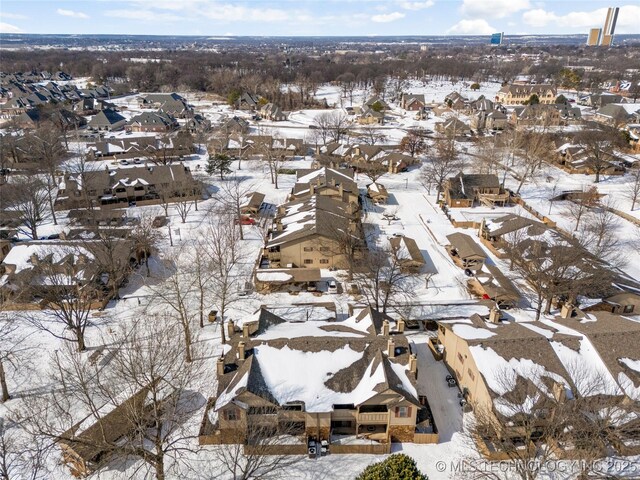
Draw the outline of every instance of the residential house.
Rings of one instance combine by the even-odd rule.
[[[167,94],[161,93],[152,93],[141,98],[140,103],[140,108],[151,108],[161,110],[166,113],[166,114],[176,118],[188,118],[192,113],[193,109],[183,97],[176,93],[171,93]]]
[[[554,105],[538,104],[533,105],[519,106],[514,107],[509,118],[510,123],[516,126],[544,125],[549,126],[558,126],[563,124],[561,112]]]
[[[626,124],[631,119],[631,114],[623,104],[607,104],[597,110],[594,114],[593,119],[598,122],[616,127]],[[640,111],[640,105],[638,105],[635,111]]]
[[[497,421],[502,423],[510,440],[517,442],[522,435],[520,424],[533,420],[543,435],[545,422],[554,421],[553,410],[555,404],[566,404],[577,398],[606,400],[607,396],[616,403],[624,423],[635,417],[625,418],[626,406],[638,401],[638,387],[640,383],[640,370],[637,362],[640,357],[637,345],[640,340],[640,324],[623,317],[603,312],[572,314],[567,308],[555,319],[532,323],[501,320],[500,311],[493,309],[488,318],[475,315],[468,319],[450,320],[439,322],[438,341],[443,350],[445,363],[460,385],[465,399],[473,409],[491,413]],[[619,428],[610,430],[607,447],[617,450],[618,454],[637,454],[637,428]],[[475,439],[481,452],[490,459],[500,459],[500,445],[486,437]],[[570,455],[574,447],[565,444],[556,453],[562,457]],[[524,410],[525,397],[531,401]],[[506,375],[510,382],[502,381]]]
[[[469,110],[472,112],[479,112],[483,111],[486,112],[490,112],[496,109],[494,102],[484,97],[485,96],[480,96],[479,98],[473,101],[468,104]]]
[[[205,414],[199,443],[223,444],[236,443],[251,444],[251,426],[258,422],[274,435],[286,434],[290,440],[286,446],[274,442],[273,453],[299,453],[313,455],[328,451],[338,453],[389,453],[391,442],[436,441],[435,428],[424,399],[418,397],[416,387],[417,360],[406,337],[400,332],[392,335],[387,317],[371,309],[360,310],[344,321],[317,319],[309,306],[302,305],[287,309],[298,313],[290,321],[265,308],[252,318],[242,323],[242,333],[235,333],[235,326],[230,326],[230,350],[217,362],[218,394]],[[353,444],[367,440],[367,448]],[[309,336],[310,329],[324,334]]]
[[[88,128],[93,130],[102,131],[115,131],[123,129],[127,122],[125,117],[124,117],[114,110],[110,109],[105,109],[100,111],[94,116],[91,119],[88,123]]]
[[[318,286],[321,281],[321,272],[320,268],[295,268],[257,268],[254,274],[256,290],[262,294],[266,294],[280,291],[293,292],[307,291],[314,292],[318,290]]]
[[[132,159],[137,159],[141,160],[161,156],[163,160],[175,160],[191,153],[189,148],[181,144],[179,138],[175,137],[161,138],[148,136],[144,137],[107,138],[93,143],[87,144],[88,159],[111,159],[115,160]]]
[[[75,174],[67,173],[60,180],[58,188],[58,195],[55,202],[55,208],[61,210],[68,210],[72,208],[86,208],[90,205],[117,208],[126,208],[133,205],[141,205],[156,204],[187,199],[194,200],[201,196],[201,186],[193,179],[189,168],[179,164],[174,165],[157,165],[146,167],[137,167],[111,170],[103,169],[85,174]]]
[[[556,149],[556,155],[555,159],[556,163],[572,174],[595,174],[592,164],[591,155],[583,146],[566,143]],[[604,164],[600,171],[601,175],[623,175],[626,170],[622,164],[622,160],[615,155],[607,153],[603,153],[602,159]]]
[[[465,174],[461,172],[459,174],[446,180],[444,188],[444,199],[448,207],[453,208],[473,207],[477,203],[490,206],[505,206],[509,201],[509,193],[505,191],[496,175],[490,174]]]
[[[263,252],[264,262],[260,263],[271,268],[346,268],[354,257],[358,255],[362,244],[362,235],[359,212],[356,204],[344,202],[341,197],[337,198],[317,193],[300,198],[279,206]]]
[[[400,105],[404,110],[415,111],[421,110],[425,107],[426,103],[424,94],[413,94],[403,93],[401,98]]]
[[[377,111],[371,108],[372,107],[364,106],[357,118],[357,122],[362,125],[372,125],[376,124],[379,125],[383,125],[385,116],[383,111]]]
[[[282,111],[279,106],[272,103],[268,103],[261,107],[260,112],[261,117],[267,120],[272,121],[284,121],[288,118]]]
[[[250,192],[243,196],[240,203],[240,210],[241,214],[246,215],[250,215],[254,216],[258,214],[261,209],[262,208],[265,196],[264,194],[257,192]]]
[[[154,112],[144,112],[131,118],[127,123],[125,127],[125,131],[138,133],[143,132],[147,132],[166,133],[174,130],[178,128],[178,123],[175,118],[161,110]]]
[[[450,137],[454,137],[470,135],[473,134],[469,126],[460,120],[454,117],[448,119],[443,122],[436,123],[435,128],[436,131],[441,134]]]
[[[206,118],[202,115],[197,113],[189,116],[187,118],[184,125],[185,130],[193,134],[200,133],[206,133],[210,132],[212,126],[211,121]]]
[[[119,404],[116,399],[110,399],[95,412],[90,413],[71,428],[62,434],[57,440],[62,452],[63,461],[69,468],[73,476],[84,477],[94,472],[110,460],[113,452],[112,446],[119,440],[130,434],[139,426],[139,422],[149,405],[147,398],[149,394],[149,386],[141,389]]]
[[[588,106],[595,108],[600,108],[606,105],[613,103],[622,103],[624,99],[621,95],[613,94],[613,93],[603,92],[604,93],[599,93],[587,95],[581,98],[579,103],[583,105]]]
[[[399,152],[388,152],[378,160],[381,164],[386,166],[388,173],[398,174],[398,173],[407,171],[409,167],[418,164],[419,160],[409,155]]]
[[[487,258],[486,254],[480,245],[474,241],[471,236],[461,233],[456,233],[446,236],[450,243],[447,247],[447,250],[456,264],[461,268],[476,271],[482,269]]]
[[[389,238],[389,243],[392,251],[397,259],[399,265],[402,270],[418,272],[425,264],[425,260],[420,249],[414,239],[404,236],[394,237]]]
[[[259,96],[251,94],[252,93],[245,92],[235,101],[234,107],[239,110],[247,110],[254,111],[258,109],[260,102]]]
[[[384,100],[377,96],[373,96],[368,99],[364,104],[365,107],[368,107],[375,111],[379,112],[383,112],[390,109],[390,106]]]
[[[554,85],[546,84],[529,84],[513,83],[504,86],[499,90],[496,96],[496,102],[505,105],[521,105],[528,101],[534,93],[538,98],[540,104],[554,104],[557,97],[557,90]]]
[[[239,134],[243,134],[247,132],[249,128],[249,122],[242,118],[234,116],[222,123],[221,129],[226,132]]]
[[[102,302],[107,301],[113,293],[125,280],[124,274],[117,278],[111,278],[104,268],[113,252],[109,252],[102,241],[54,241],[49,240],[22,242],[14,246],[8,252],[0,265],[0,301],[7,310],[19,305],[35,304],[47,309],[51,301],[70,287],[85,295],[95,303],[95,308],[103,306]],[[135,265],[139,259],[130,241],[122,240],[115,244],[118,258],[125,262]]]
[[[444,102],[450,109],[458,111],[465,110],[468,106],[468,99],[459,93],[454,91],[445,97]]]
[[[357,184],[353,179],[353,171],[349,169],[334,169],[323,167],[319,169],[298,169],[296,182],[293,187],[289,197],[292,200],[309,198],[315,195],[328,196],[336,199],[344,203],[351,205],[357,209],[359,208],[359,190]]]
[[[79,115],[87,116],[97,114],[100,110],[109,109],[115,110],[117,106],[102,99],[98,99],[91,97],[87,98],[81,98],[72,103],[72,110]]]
[[[507,125],[508,118],[506,114],[500,110],[480,110],[472,116],[470,123],[471,128],[479,131],[490,130],[503,130]]]
[[[386,204],[388,200],[389,195],[385,186],[379,183],[375,182],[367,185],[367,194],[370,199],[376,204]]]

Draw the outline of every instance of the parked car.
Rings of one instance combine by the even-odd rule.
[[[242,216],[238,222],[238,218],[234,219],[234,223],[237,225],[239,223],[242,225],[254,225],[256,224],[256,220],[250,217],[246,216]]]
[[[330,281],[328,284],[328,293],[334,294],[338,293],[337,287],[337,283],[334,281]]]
[[[136,164],[141,164],[142,162],[140,158],[134,158],[133,163]]]

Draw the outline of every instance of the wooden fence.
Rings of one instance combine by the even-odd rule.
[[[390,453],[391,445],[390,443],[375,443],[371,444],[358,444],[344,445],[330,444],[329,450],[331,454],[386,454]]]
[[[439,434],[435,433],[415,433],[413,443],[420,444],[437,444],[439,440]]]

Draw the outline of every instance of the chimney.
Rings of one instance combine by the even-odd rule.
[[[501,312],[499,308],[495,306],[491,308],[489,316],[489,320],[490,322],[495,324],[500,323],[501,316]]]
[[[245,342],[241,341],[238,344],[238,359],[240,362],[244,361],[245,357]]]
[[[344,191],[344,189],[343,184],[340,184],[339,189],[339,193],[340,197],[343,197]]]
[[[224,359],[221,357],[217,360],[216,365],[216,373],[218,377],[221,377],[224,373],[224,369],[225,365],[224,364]]]
[[[401,318],[398,322],[397,327],[397,331],[400,333],[404,333],[405,327],[405,321],[402,319]]]
[[[554,397],[556,401],[561,403],[566,401],[567,398],[565,386],[562,383],[558,382],[554,382],[552,388],[552,392]]]
[[[229,339],[235,334],[235,325],[233,320],[229,320],[227,326],[228,331],[228,335]]]
[[[310,195],[314,195],[315,193],[315,185],[311,184],[310,185]]]
[[[283,227],[282,223],[278,222],[276,225],[276,231],[281,232],[283,231]]]
[[[389,358],[394,358],[395,356],[395,343],[393,339],[389,339],[388,341],[387,348],[387,353]]]
[[[38,254],[32,253],[30,257],[30,263],[35,266],[39,264],[39,257],[36,255]]]
[[[409,358],[409,370],[411,374],[417,375],[417,358],[416,354],[411,354]]]
[[[382,335],[384,336],[388,336],[390,328],[389,327],[389,321],[385,319],[383,322],[382,327]]]
[[[249,325],[247,324],[243,324],[242,329],[242,337],[244,338],[248,338],[249,336]]]
[[[570,318],[573,316],[574,312],[574,306],[569,302],[565,302],[562,306],[560,314],[561,318],[565,319]]]

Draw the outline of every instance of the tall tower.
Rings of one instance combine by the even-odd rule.
[[[600,43],[601,34],[602,30],[599,28],[592,28],[590,30],[587,42],[588,47],[589,46],[598,46]]]
[[[604,26],[601,40],[600,45],[605,46],[611,46],[613,42],[613,38],[617,21],[619,11],[619,7],[611,7],[608,8]]]

